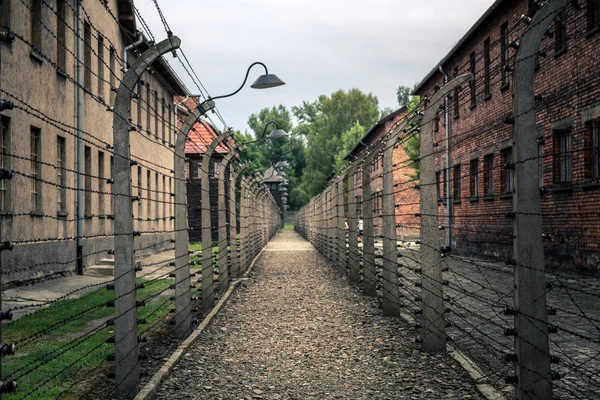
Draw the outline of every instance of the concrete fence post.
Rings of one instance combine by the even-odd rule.
[[[228,287],[229,281],[229,270],[227,264],[227,253],[228,243],[227,236],[229,231],[227,221],[227,213],[229,205],[229,198],[231,191],[226,191],[226,181],[229,180],[229,186],[233,184],[231,177],[231,167],[229,171],[229,177],[227,174],[227,169],[232,159],[238,155],[233,149],[224,157],[219,167],[218,178],[218,260],[219,282],[218,290],[221,294]]]
[[[191,331],[191,293],[189,259],[189,243],[188,220],[187,192],[185,170],[185,146],[189,131],[197,120],[208,111],[214,107],[214,102],[210,101],[201,104],[185,119],[178,131],[176,137],[174,160],[175,228],[175,304],[176,314],[175,318],[176,326],[176,334],[178,338],[186,338]]]
[[[366,158],[363,164],[363,169],[362,174],[363,178],[362,191],[362,209],[363,231],[362,239],[363,249],[363,293],[368,296],[377,297],[377,279],[375,267],[375,245],[374,228],[373,203],[371,185],[371,174],[370,168],[373,161],[378,154],[378,150],[374,149]]]
[[[357,216],[358,203],[357,199],[358,195],[358,188],[356,184],[355,179],[360,172],[358,163],[355,163],[353,168],[350,169],[347,175],[347,187],[348,209],[348,221],[349,231],[348,246],[349,282],[355,284],[360,282],[360,273],[358,241],[358,214]]]
[[[347,174],[342,174],[337,182],[337,230],[338,228],[337,234],[338,264],[341,271],[345,274],[347,269],[346,236],[345,222],[346,220],[345,213],[344,188],[344,184]]]
[[[203,156],[202,162],[201,181],[202,229],[202,283],[201,288],[202,308],[210,308],[214,303],[214,284],[212,254],[212,243],[213,245],[212,234],[213,227],[212,225],[210,197],[210,179],[209,172],[212,155],[216,148],[233,135],[233,131],[229,130],[216,137],[207,148]]]
[[[421,120],[420,139],[420,226],[422,280],[422,309],[423,323],[422,332],[424,349],[429,352],[442,352],[446,350],[446,335],[444,311],[442,265],[438,213],[435,173],[435,155],[433,143],[433,122],[443,99],[455,88],[472,79],[472,74],[456,77],[441,88],[432,98],[429,105],[425,109]]]
[[[568,4],[568,0],[548,0],[533,17],[522,38],[516,54],[513,76],[514,110],[514,171],[515,192],[513,196],[513,208],[515,216],[514,228],[515,286],[515,326],[516,330],[515,343],[516,360],[515,364],[517,399],[552,399],[552,384],[548,333],[543,234],[542,235],[541,199],[539,185],[538,152],[534,82],[537,56],[544,36],[557,13]]]
[[[134,268],[134,230],[132,212],[130,135],[133,128],[129,121],[131,102],[131,96],[143,72],[162,55],[179,48],[181,42],[179,38],[173,36],[151,47],[142,54],[124,76],[118,89],[115,99],[113,123],[114,167],[114,208],[115,292],[115,364],[116,396],[131,397],[137,395],[139,383],[138,338],[136,292],[136,280]]]

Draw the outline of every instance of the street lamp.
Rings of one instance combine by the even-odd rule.
[[[248,79],[249,73],[253,66],[257,65],[261,65],[265,70],[265,74],[259,76],[257,80],[251,85],[252,88],[257,89],[265,89],[285,85],[285,83],[274,74],[269,74],[268,70],[265,64],[261,62],[255,62],[250,65],[246,73],[246,75],[242,84],[237,90],[229,94],[208,98],[207,102],[212,100],[213,101],[219,99],[230,97],[238,93],[245,85]]]
[[[242,143],[235,148],[239,149],[243,146],[244,150],[246,148],[245,146],[249,144],[255,143],[262,140],[266,135],[267,130],[270,125],[273,124],[277,127],[268,135],[268,138],[275,139],[283,138],[289,135],[285,130],[279,128],[278,123],[270,121],[266,124],[263,132],[261,136],[256,140]]]

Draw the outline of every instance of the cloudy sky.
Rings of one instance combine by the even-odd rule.
[[[395,91],[399,84],[411,85],[424,77],[486,10],[494,0],[285,0],[224,0],[210,1],[188,0],[159,0],[159,4],[173,32],[182,39],[182,48],[209,93],[214,96],[232,92],[241,84],[248,66],[255,61],[263,61],[271,72],[277,75],[288,85],[268,90],[253,90],[248,86],[236,96],[218,101],[217,105],[228,125],[241,130],[247,129],[247,117],[265,107],[283,104],[289,107],[313,100],[321,94],[329,94],[339,89],[357,88],[375,94],[379,99],[381,108],[397,106]],[[136,0],[136,4],[157,40],[165,39],[166,34],[152,0]],[[192,92],[198,91],[178,62],[169,56],[169,61]],[[263,73],[258,65],[251,71],[250,82]]]

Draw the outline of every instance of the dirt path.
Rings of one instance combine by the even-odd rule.
[[[161,388],[155,398],[160,399],[469,399],[480,399],[470,380],[457,364],[442,355],[431,356],[420,352],[412,339],[417,333],[401,320],[382,316],[376,304],[351,287],[310,245],[294,232],[282,231],[266,248],[249,279],[234,292],[230,301]]]

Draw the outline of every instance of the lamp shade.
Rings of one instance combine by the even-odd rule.
[[[283,138],[289,136],[289,134],[285,131],[282,129],[275,129],[267,136],[272,139],[276,139]]]
[[[284,177],[286,176],[285,172],[283,171],[279,171],[278,174],[279,176]]]
[[[266,74],[258,77],[258,78],[251,86],[252,88],[257,89],[265,89],[285,85],[285,83],[274,74]]]
[[[283,160],[282,160],[278,162],[277,162],[275,166],[277,168],[284,168],[289,166],[289,163],[287,161]]]

